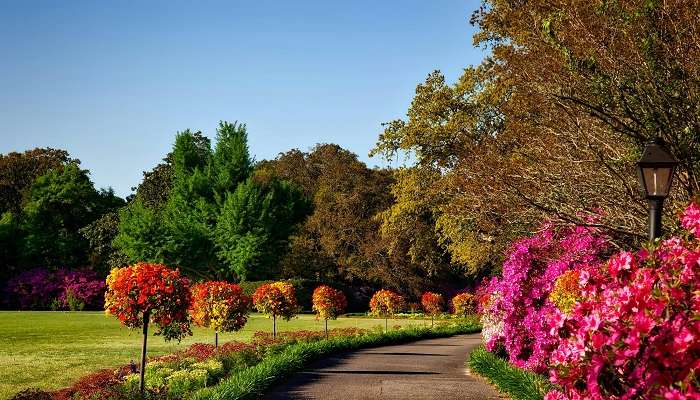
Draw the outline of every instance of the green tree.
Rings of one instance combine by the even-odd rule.
[[[218,203],[222,204],[228,193],[235,191],[238,185],[246,180],[251,173],[252,163],[249,152],[247,141],[247,133],[245,125],[234,122],[233,124],[223,121],[221,121],[217,130],[217,143],[212,157],[215,188]]]
[[[89,263],[93,269],[106,276],[112,268],[122,267],[129,264],[129,257],[120,250],[114,246],[113,242],[119,231],[119,215],[118,211],[112,211],[106,213],[85,227],[81,228],[80,232],[88,242],[89,246]]]
[[[133,202],[119,211],[119,217],[118,232],[112,243],[115,248],[126,255],[131,263],[142,261],[154,263],[163,263],[167,262],[165,252],[168,236],[166,229],[161,220],[159,212],[148,207],[138,200]]]
[[[286,249],[290,235],[308,212],[308,206],[300,191],[287,182],[278,180],[258,181],[249,179],[237,187],[236,191],[227,196],[218,219],[215,238],[219,250],[218,254],[225,265],[226,269],[221,271],[222,276],[230,277],[234,275],[241,280],[258,280],[274,278],[279,274],[279,261]]]
[[[25,234],[23,245],[23,257],[26,264],[57,266],[77,266],[87,262],[88,242],[80,235],[79,230],[92,222],[106,212],[123,204],[123,200],[116,197],[112,191],[97,191],[90,180],[87,171],[80,169],[75,162],[58,169],[51,170],[36,180],[30,191],[28,200],[24,207],[21,227]]]
[[[28,198],[28,193],[35,180],[52,169],[57,169],[69,163],[79,164],[79,160],[70,158],[68,151],[49,148],[36,148],[22,153],[14,152],[6,154],[0,154],[0,214],[9,211],[18,216]]]

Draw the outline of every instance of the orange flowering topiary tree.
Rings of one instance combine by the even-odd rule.
[[[278,316],[288,320],[295,316],[298,310],[294,287],[291,283],[285,282],[273,282],[275,283],[260,285],[253,295],[253,303],[258,311],[272,317],[273,321],[273,337],[276,337],[276,319]]]
[[[156,324],[158,328],[155,335],[162,335],[166,341],[174,339],[180,340],[187,335],[191,335],[190,320],[187,312],[191,302],[191,295],[188,280],[180,275],[179,270],[174,270],[160,264],[139,263],[135,265],[122,268],[114,268],[106,279],[107,289],[105,296],[105,309],[107,314],[116,316],[122,324],[130,328],[143,328],[143,339],[140,372],[140,389],[143,394],[144,387],[144,375],[146,360],[146,348],[149,322]]]
[[[251,304],[251,299],[245,295],[239,285],[221,281],[211,281],[195,285],[192,289],[192,303],[190,309],[191,318],[198,326],[212,328],[215,332],[215,347],[218,347],[218,332],[231,332],[240,330],[246,324]]]
[[[326,338],[328,338],[328,319],[335,319],[344,312],[347,305],[347,300],[343,292],[326,285],[320,285],[314,291],[312,297],[312,309],[317,313],[317,318],[323,318],[325,322],[325,330]]]
[[[429,292],[425,292],[421,297],[421,303],[425,314],[431,316],[431,326],[435,325],[434,324],[434,317],[442,312],[444,305],[444,299],[442,295],[437,293]]]
[[[476,313],[476,298],[472,294],[464,292],[466,293],[461,293],[453,297],[452,302],[452,310],[454,315],[464,317],[471,315]]]
[[[385,330],[388,331],[388,318],[398,312],[405,308],[405,302],[403,297],[394,291],[384,289],[376,292],[370,300],[370,306],[371,314],[377,316],[384,317],[385,321]]]

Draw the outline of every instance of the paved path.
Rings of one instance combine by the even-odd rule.
[[[371,348],[338,355],[314,363],[305,371],[292,376],[288,381],[270,391],[264,398],[270,400],[293,399],[340,399],[344,400],[361,399],[470,399],[477,400],[501,398],[497,391],[480,379],[469,375],[464,363],[469,352],[482,342],[479,333],[446,338],[422,340],[406,344]]]

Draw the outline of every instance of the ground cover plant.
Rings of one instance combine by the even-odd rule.
[[[4,374],[0,382],[0,398],[6,398],[23,389],[34,387],[49,390],[54,390],[71,385],[80,377],[107,368],[113,368],[133,360],[138,363],[141,347],[141,333],[123,327],[116,318],[105,317],[104,312],[18,312],[0,311],[0,368]],[[179,351],[195,343],[212,343],[212,333],[211,329],[192,326],[193,336],[188,336],[179,343],[175,341],[149,340],[148,354],[151,358]],[[264,315],[254,313],[249,316],[247,324],[240,331],[219,334],[220,342],[236,341],[249,342],[257,331],[269,331],[270,320]],[[278,334],[290,331],[305,330],[323,331],[325,325],[313,315],[302,314],[288,321],[280,320],[277,324]],[[337,328],[360,328],[369,329],[384,325],[384,319],[362,318],[349,318],[341,315],[332,325]],[[400,322],[404,326],[422,325],[430,323],[422,319],[407,319]]]
[[[547,393],[553,388],[552,384],[543,376],[514,366],[505,359],[499,357],[495,354],[480,347],[471,352],[466,363],[471,370],[484,377],[510,398],[514,400],[542,400]]]

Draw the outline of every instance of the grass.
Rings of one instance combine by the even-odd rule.
[[[472,371],[484,377],[500,390],[514,400],[542,400],[545,394],[554,388],[554,387],[545,377],[513,366],[503,359],[481,347],[474,350],[470,355],[467,364]]]
[[[243,370],[224,380],[214,387],[203,389],[194,394],[192,400],[237,400],[258,398],[269,388],[284,378],[302,369],[310,363],[334,353],[368,347],[406,342],[425,338],[451,336],[456,334],[476,332],[480,330],[480,326],[473,324],[455,326],[428,328],[420,327],[389,332],[385,334],[373,333],[352,337],[341,337],[328,340],[291,345],[280,353],[269,356],[257,365]]]
[[[68,386],[79,377],[97,370],[126,364],[131,360],[139,360],[141,341],[140,332],[122,328],[114,317],[106,317],[102,312],[0,312],[0,369],[2,373],[0,381],[0,399],[6,399],[22,389],[33,387],[50,390]],[[193,328],[194,335],[180,342],[165,342],[159,337],[149,336],[149,357],[174,352],[196,342],[213,342],[213,332],[205,329]],[[223,333],[219,335],[220,344],[227,341],[248,341],[255,331],[271,331],[272,321],[263,316],[253,313],[244,329],[235,333]],[[323,321],[315,321],[314,315],[301,315],[288,322],[278,320],[277,324],[279,331],[304,330],[323,330]],[[371,328],[385,324],[383,319],[341,318],[335,321],[329,321],[329,328],[357,327],[362,328]],[[430,324],[422,320],[400,320],[389,324],[414,325]]]

